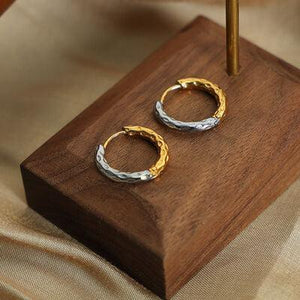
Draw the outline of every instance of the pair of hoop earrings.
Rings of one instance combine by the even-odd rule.
[[[96,150],[96,165],[101,173],[114,181],[132,183],[149,181],[159,176],[165,168],[169,158],[167,144],[161,136],[149,128],[138,126],[125,126],[122,131],[116,133],[109,137],[103,145],[99,145]],[[186,131],[206,131],[218,125],[225,114],[226,106],[226,97],[224,91],[215,84],[205,79],[193,78],[179,79],[176,84],[168,88],[163,94],[160,100],[155,103],[154,110],[156,116],[160,122],[169,127],[177,130]],[[121,134],[132,136],[139,136],[148,140],[154,144],[158,150],[159,157],[156,163],[147,170],[136,172],[123,172],[113,168],[109,165],[105,158],[105,150],[110,141]],[[168,93],[175,90],[181,90],[184,89],[195,89],[205,91],[214,96],[217,103],[217,109],[213,116],[203,120],[195,122],[185,122],[174,119],[167,114],[164,109],[164,101]]]

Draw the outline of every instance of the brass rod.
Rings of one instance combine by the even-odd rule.
[[[237,75],[239,71],[239,0],[226,0],[226,38],[227,60],[227,71],[229,75]]]

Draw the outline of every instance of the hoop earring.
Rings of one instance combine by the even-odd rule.
[[[171,128],[183,131],[203,131],[208,130],[218,125],[222,118],[224,117],[226,109],[226,97],[224,91],[215,84],[205,79],[193,78],[188,78],[184,79],[177,80],[177,84],[170,87],[164,92],[160,100],[155,103],[154,112],[158,119],[165,125]],[[195,122],[185,122],[177,120],[171,117],[165,112],[163,103],[168,93],[175,90],[179,90],[180,89],[196,89],[200,90],[205,91],[214,96],[217,102],[218,107],[216,111],[213,116],[203,120]]]
[[[159,176],[165,168],[169,158],[168,153],[168,147],[166,143],[163,138],[152,130],[148,128],[139,126],[125,126],[122,131],[116,133],[109,137],[103,145],[99,145],[96,150],[96,164],[100,172],[107,177],[114,181],[132,183],[149,181]],[[133,136],[139,136],[146,139],[151,141],[155,145],[158,150],[159,154],[159,158],[156,163],[147,170],[136,172],[123,172],[113,168],[109,165],[104,156],[107,145],[115,138],[122,134]]]

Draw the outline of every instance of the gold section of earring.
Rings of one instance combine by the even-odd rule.
[[[104,149],[106,149],[109,143],[115,138],[122,134],[127,134],[126,131],[122,131],[118,132],[112,135],[107,139],[103,145]]]
[[[160,175],[160,174],[164,169],[169,159],[168,151],[168,147],[166,143],[162,137],[158,134],[152,130],[148,128],[139,126],[126,126],[122,128],[124,129],[124,131],[129,135],[138,135],[143,137],[151,141],[157,148],[159,152],[159,158],[155,164],[149,168],[150,173],[154,176],[154,178]]]
[[[149,181],[159,176],[166,166],[169,158],[168,151],[168,147],[166,143],[163,138],[152,130],[148,128],[139,126],[125,126],[122,131],[116,133],[109,137],[103,145],[98,145],[96,152],[96,164],[100,172],[112,180],[122,182],[133,183],[145,181]],[[158,151],[159,158],[154,165],[153,165],[147,170],[135,172],[125,172],[112,168],[106,160],[105,157],[105,151],[108,145],[113,139],[117,137],[122,134],[133,136],[139,136],[143,138],[147,139],[153,143],[156,147]]]
[[[205,79],[196,78],[190,77],[192,78],[186,78],[177,80],[177,84],[170,87],[166,90],[165,91],[162,96],[160,102],[163,103],[168,93],[175,90],[182,89],[197,89],[208,92],[210,94],[214,96],[217,102],[218,107],[216,111],[213,116],[221,120],[224,117],[226,109],[226,96],[223,90],[220,88],[215,84]]]

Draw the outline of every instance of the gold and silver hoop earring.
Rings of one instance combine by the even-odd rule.
[[[155,103],[154,111],[156,116],[162,123],[171,128],[183,131],[203,131],[208,130],[218,125],[222,118],[224,117],[226,108],[226,97],[224,91],[215,84],[205,79],[193,78],[187,78],[178,80],[176,84],[168,88],[163,94],[160,100]],[[179,90],[182,89],[196,89],[200,90],[205,91],[214,96],[217,102],[217,109],[213,116],[203,120],[195,122],[185,122],[177,120],[171,117],[165,112],[164,107],[164,101],[168,93],[175,90]]]
[[[132,183],[149,181],[159,176],[165,168],[169,158],[168,153],[168,147],[166,143],[163,138],[152,130],[148,128],[139,126],[125,126],[122,131],[116,133],[109,137],[103,145],[99,145],[96,150],[96,164],[101,173],[109,178],[114,181]],[[111,140],[122,134],[133,136],[139,136],[146,139],[150,141],[155,145],[157,149],[159,154],[159,158],[156,163],[147,170],[136,172],[123,172],[113,168],[109,165],[105,158],[105,149]]]

